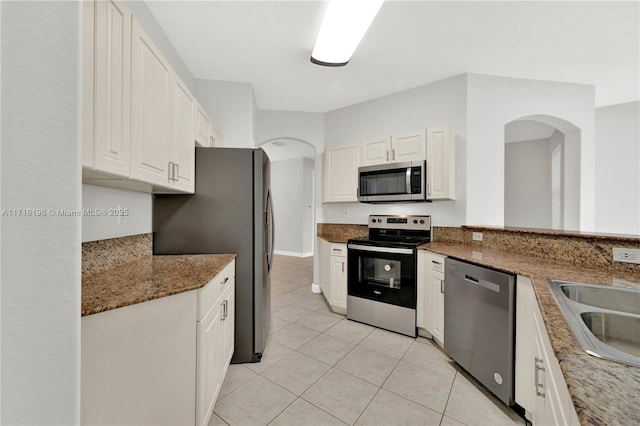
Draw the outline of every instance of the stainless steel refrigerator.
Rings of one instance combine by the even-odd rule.
[[[155,195],[153,210],[153,254],[236,253],[235,345],[232,363],[260,362],[269,332],[270,324],[270,275],[273,262],[273,213],[270,186],[270,160],[262,149],[218,148],[196,148],[195,174],[196,178],[195,195]]]

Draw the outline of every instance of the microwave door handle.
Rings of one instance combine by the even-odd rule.
[[[412,193],[411,188],[411,176],[412,168],[410,167],[408,167],[406,171],[406,190],[407,194],[411,194]]]

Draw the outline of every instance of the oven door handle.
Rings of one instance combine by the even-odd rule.
[[[357,244],[348,244],[348,249],[352,249],[371,252],[389,253],[400,254],[413,254],[413,249],[403,248],[379,247],[377,246],[369,246]]]

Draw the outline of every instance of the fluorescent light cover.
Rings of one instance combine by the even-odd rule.
[[[311,61],[322,65],[337,66],[346,65],[381,7],[383,0],[330,0],[311,56]]]

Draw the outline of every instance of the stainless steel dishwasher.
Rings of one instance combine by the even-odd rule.
[[[446,257],[445,264],[445,304],[444,349],[453,359],[501,400],[509,405],[514,405],[515,282],[515,276]]]

